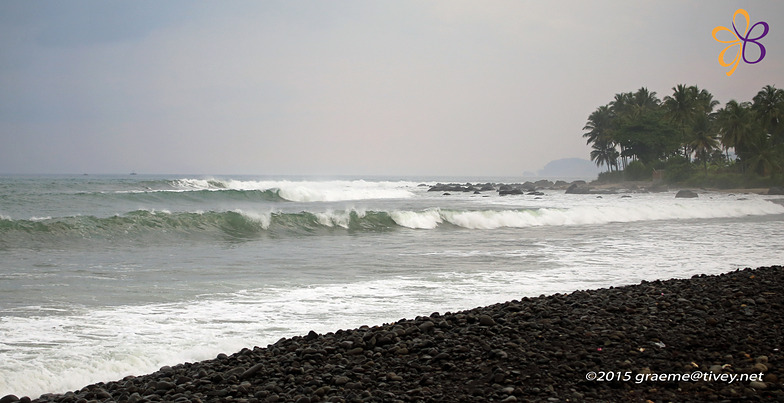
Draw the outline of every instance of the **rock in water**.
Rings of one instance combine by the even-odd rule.
[[[678,198],[697,198],[698,194],[690,190],[681,190],[679,191],[678,191],[675,197]]]

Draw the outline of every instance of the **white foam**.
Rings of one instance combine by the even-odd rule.
[[[235,209],[234,212],[240,214],[248,219],[261,225],[264,230],[268,229],[271,223],[271,219],[272,211],[264,213],[252,211],[244,211],[240,209]]]
[[[53,219],[52,218],[51,216],[45,216],[41,217],[37,216],[32,216],[31,218],[30,216],[30,221],[37,222],[49,220]]]
[[[674,201],[669,203],[651,202],[646,201],[624,204],[584,205],[567,209],[549,208],[518,210],[441,211],[439,210],[440,219],[460,227],[471,229],[493,229],[505,227],[520,228],[535,226],[547,226],[580,225],[659,220],[712,218],[726,218],[759,215],[780,214],[784,213],[784,206],[763,200],[746,200],[744,201],[712,201],[695,203]],[[434,228],[424,226],[412,228]]]
[[[350,210],[348,209],[343,211],[338,211],[328,210],[322,213],[314,213],[319,223],[320,224],[327,227],[333,227],[337,226],[346,229],[350,228],[349,227],[352,211],[360,218],[365,217],[365,212],[361,210]]]
[[[187,301],[180,303],[106,308],[67,315],[0,318],[0,329],[11,329],[0,341],[0,395],[11,394],[37,396],[43,393],[62,393],[94,383],[153,372],[163,366],[214,358],[219,352],[232,353],[242,348],[273,343],[280,338],[304,334],[311,330],[323,333],[341,328],[348,328],[394,320],[421,307],[409,294],[418,292],[415,288],[403,289],[422,281],[390,279],[344,284],[329,284],[318,286],[244,291],[197,301]],[[397,297],[409,297],[402,303]]]
[[[300,202],[317,202],[344,201],[374,199],[387,199],[410,198],[414,196],[412,189],[417,185],[411,182],[398,182],[382,181],[378,182],[359,180],[345,181],[262,181],[202,179],[181,179],[175,182],[175,186],[188,190],[257,190],[261,191],[272,190],[278,190],[278,195],[286,200]]]
[[[399,225],[404,227],[416,229],[433,229],[443,222],[442,213],[437,209],[432,209],[421,212],[407,211],[395,211],[390,213],[390,217]]]

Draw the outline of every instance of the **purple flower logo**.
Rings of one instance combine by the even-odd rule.
[[[763,21],[759,21],[751,26],[749,13],[743,9],[739,9],[733,14],[732,23],[732,30],[723,26],[718,26],[713,29],[712,33],[713,39],[721,43],[725,43],[730,44],[719,53],[718,61],[720,65],[726,67],[733,67],[725,74],[730,77],[737,67],[741,59],[748,64],[755,64],[761,61],[766,55],[766,48],[758,41],[768,34],[769,30],[769,25]],[[753,44],[757,46],[759,50],[759,56],[755,61],[750,61],[746,56],[746,52],[748,44]],[[725,55],[729,49],[738,46],[737,52],[732,62],[728,63],[725,60]],[[722,31],[730,32],[734,39],[726,40],[717,39],[717,33]],[[738,15],[745,17],[745,24],[743,31],[739,31],[736,21]],[[753,31],[758,25],[762,26],[762,33],[756,37],[751,37]]]

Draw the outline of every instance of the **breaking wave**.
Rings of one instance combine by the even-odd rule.
[[[417,211],[402,210],[390,211],[368,211],[355,209],[314,212],[303,211],[295,213],[270,211],[264,212],[236,210],[229,211],[179,212],[139,210],[109,217],[79,216],[58,218],[36,217],[25,220],[16,220],[5,217],[0,218],[0,247],[8,246],[12,239],[45,241],[53,238],[76,239],[103,239],[132,238],[141,240],[149,236],[152,242],[172,235],[219,237],[231,239],[250,239],[265,235],[278,236],[329,233],[338,230],[353,232],[375,232],[395,230],[400,228],[419,229],[456,228],[475,230],[489,230],[501,228],[521,228],[543,226],[564,226],[659,220],[723,218],[784,213],[784,206],[766,201],[760,200],[741,203],[720,203],[709,205],[682,203],[663,204],[659,203],[606,206],[580,206],[567,209],[549,208],[489,210],[447,210],[434,208]]]
[[[202,179],[180,179],[170,182],[173,188],[185,191],[253,191],[275,196],[283,200],[298,202],[320,202],[345,201],[371,199],[390,199],[409,198],[415,196],[411,189],[416,184],[405,182],[368,182],[363,180],[345,181],[261,181]]]

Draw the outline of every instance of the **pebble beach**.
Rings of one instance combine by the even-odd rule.
[[[660,280],[625,286],[527,298],[459,312],[445,312],[379,325],[285,338],[265,347],[247,348],[230,355],[220,354],[215,359],[164,367],[152,374],[90,385],[72,392],[41,395],[35,402],[136,402],[159,401],[182,402],[315,402],[602,401],[784,401],[782,358],[784,303],[784,266],[741,269],[720,275],[700,275],[687,279]],[[0,402],[31,401],[10,394]]]

